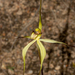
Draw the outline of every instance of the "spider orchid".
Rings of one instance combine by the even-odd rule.
[[[40,72],[39,72],[39,75],[40,75],[41,72],[41,69],[42,69],[42,64],[43,64],[44,59],[46,55],[46,51],[45,48],[41,42],[41,40],[42,42],[47,42],[47,43],[61,43],[61,44],[65,44],[66,45],[65,43],[62,42],[58,42],[59,41],[51,40],[51,39],[40,39],[41,35],[42,35],[42,23],[41,23],[41,4],[40,4],[40,11],[39,11],[40,13],[39,13],[39,27],[35,29],[35,31],[34,32],[32,32],[31,36],[28,36],[26,38],[30,38],[30,39],[33,39],[33,41],[31,41],[29,44],[26,45],[23,49],[22,51],[23,61],[24,61],[24,71],[25,71],[25,56],[26,56],[26,54],[29,47],[35,42],[37,42],[37,45],[38,45],[39,49],[38,49],[38,52],[39,52],[40,64],[41,64],[40,66]],[[40,0],[41,1],[41,0]],[[41,2],[40,3],[41,3]]]
[[[46,55],[46,51],[42,43],[41,42],[41,41],[49,43],[60,43],[64,44],[66,43],[55,41],[56,40],[46,39],[40,39],[40,38],[42,34],[41,29],[42,31],[42,27],[41,18],[39,21],[39,28],[36,28],[34,32],[32,32],[31,36],[27,37],[28,38],[33,39],[33,41],[32,41],[28,44],[26,45],[22,51],[22,53],[24,64],[24,72],[25,70],[25,58],[28,48],[35,42],[37,42],[37,44],[39,48],[40,52],[39,50],[40,54],[39,52],[40,56],[39,54],[40,58],[40,64],[41,62],[40,71],[41,72],[43,62]]]

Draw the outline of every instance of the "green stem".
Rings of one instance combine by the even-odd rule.
[[[40,5],[39,16],[39,29],[42,30],[42,26],[41,19],[41,10],[42,4],[42,0],[40,0]]]
[[[40,0],[40,8],[39,13],[41,17],[41,12],[42,0]]]

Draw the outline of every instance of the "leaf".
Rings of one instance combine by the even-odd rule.
[[[28,49],[36,40],[37,39],[34,40],[28,44],[23,48],[22,53],[24,64],[24,72],[25,70],[25,59],[26,53]]]
[[[38,40],[37,39],[37,43],[40,49],[40,60],[41,64],[40,71],[41,72],[42,67],[44,59],[46,55],[46,51],[44,47],[40,41]]]
[[[40,39],[40,41],[51,43],[59,43],[67,45],[66,43],[61,42],[49,39]]]

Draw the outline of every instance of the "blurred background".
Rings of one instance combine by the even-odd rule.
[[[74,46],[75,46],[75,0],[43,0],[42,7],[42,23],[43,27],[42,32],[42,37],[40,38],[46,38],[55,40],[64,42],[68,44],[73,46],[66,46],[61,44],[57,44],[43,43],[44,47],[45,46],[47,54],[46,55],[43,65],[43,69],[44,75],[75,75],[75,47],[71,47]],[[0,75],[23,75],[23,65],[22,53],[22,49],[32,40],[24,38],[18,38],[16,37],[26,36],[30,36],[33,30],[38,27],[39,14],[38,11],[40,3],[39,0],[0,0]],[[36,43],[34,43],[28,50],[26,57],[26,68],[25,73],[24,75],[38,75],[40,67],[40,64],[38,55],[38,51],[36,45]]]

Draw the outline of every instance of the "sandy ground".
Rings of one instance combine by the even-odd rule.
[[[73,46],[67,46],[61,44],[57,44],[43,43],[44,47],[45,46],[47,54],[46,55],[43,65],[43,69],[44,75],[75,75],[75,47],[71,47],[74,46],[75,46],[75,0],[45,0],[43,1],[42,10],[42,22],[43,26],[42,33],[42,37],[40,38],[47,38],[56,40],[64,42],[68,44]],[[23,66],[22,54],[22,50],[24,47],[24,46],[28,44],[31,40],[23,38],[21,38],[17,39],[15,43],[14,42],[15,41],[16,38],[19,34],[19,36],[23,36],[30,35],[34,29],[38,27],[38,22],[39,16],[38,12],[35,17],[32,16],[34,16],[36,11],[38,10],[39,6],[39,0],[0,0],[0,42],[0,75],[23,75]],[[25,73],[24,75],[38,75],[40,67],[40,64],[38,55],[38,51],[36,45],[36,43],[34,43],[29,49],[26,56],[26,68]],[[13,49],[11,49],[11,48],[13,44],[14,43],[14,45]],[[23,29],[27,26],[29,26],[25,29]],[[30,26],[29,24],[30,22]]]

